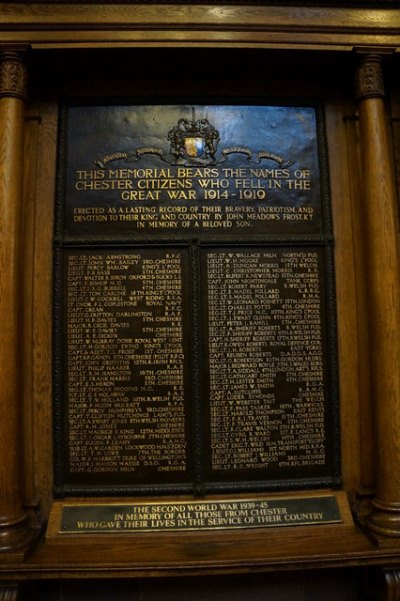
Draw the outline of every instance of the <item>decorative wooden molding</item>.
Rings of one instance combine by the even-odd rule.
[[[0,98],[5,97],[11,97],[25,99],[27,95],[27,70],[25,65],[23,62],[19,53],[11,51],[4,51],[0,53]]]
[[[384,589],[382,599],[382,601],[399,601],[400,597],[400,569],[392,570],[387,569],[383,570],[384,574]]]
[[[285,5],[303,7],[305,6],[322,7],[326,6],[351,8],[349,7],[376,8],[378,9],[386,7],[390,8],[397,5],[398,0],[285,0]],[[253,0],[198,0],[196,4],[208,4],[219,5],[223,4],[244,5],[254,5],[275,6],[280,4],[282,0],[260,0],[256,2]],[[113,4],[116,0],[70,0],[70,4],[78,3],[83,4]],[[65,2],[65,0],[31,0],[31,4],[59,4]],[[192,0],[169,0],[163,4],[190,4]],[[119,4],[141,4],[143,0],[119,0]],[[9,0],[9,4],[21,4],[27,0]],[[154,4],[153,0],[148,0],[145,4]]]
[[[282,6],[277,0],[275,5],[265,5],[246,3],[184,3],[100,2],[55,2],[47,3],[7,2],[1,6],[0,19],[1,44],[31,44],[33,48],[102,48],[134,46],[156,47],[181,46],[249,47],[290,48],[309,50],[334,49],[350,52],[355,47],[367,47],[376,45],[383,50],[388,47],[400,51],[400,12],[393,5],[370,10],[356,6],[343,8],[332,6]]]
[[[18,592],[18,585],[12,585],[2,584],[4,585],[0,585],[0,601],[15,601],[17,600]]]

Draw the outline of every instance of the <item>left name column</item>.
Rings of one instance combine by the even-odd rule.
[[[23,444],[21,426],[21,383],[23,375],[20,371],[21,344],[19,319],[21,302],[20,275],[20,247],[22,200],[24,102],[27,88],[27,71],[24,62],[24,52],[3,50],[0,53],[0,312],[1,318],[0,355],[0,557],[8,557],[16,560],[21,559],[36,537],[37,530],[23,507],[22,484],[23,470],[21,464]]]

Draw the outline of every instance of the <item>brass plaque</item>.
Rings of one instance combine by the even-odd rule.
[[[101,533],[108,534],[113,533],[118,534],[157,531],[205,530],[276,527],[324,524],[342,522],[335,496],[270,499],[244,499],[220,501],[208,501],[147,503],[63,506],[60,533],[96,534]]]
[[[59,188],[56,237],[55,304],[55,479],[58,495],[206,494],[330,487],[339,484],[339,426],[334,291],[333,253],[322,108],[311,106],[229,105],[99,105],[72,104],[64,107],[60,139]]]

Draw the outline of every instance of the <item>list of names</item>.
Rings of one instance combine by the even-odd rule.
[[[207,254],[209,379],[211,468],[215,470],[261,470],[324,465],[326,458],[325,439],[323,335],[321,313],[320,255],[318,250],[260,250],[212,251]]]
[[[68,251],[66,259],[66,338],[67,342],[66,357],[67,368],[69,469],[71,473],[113,474],[134,473],[138,479],[187,472],[187,439],[185,406],[183,320],[182,253],[149,248],[140,251]]]

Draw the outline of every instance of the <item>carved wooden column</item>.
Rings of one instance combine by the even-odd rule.
[[[19,324],[20,305],[20,239],[22,188],[23,133],[24,99],[26,92],[26,68],[19,53],[12,51],[1,51],[0,56],[0,310],[1,320],[0,351],[0,562],[1,554],[20,555],[22,550],[30,544],[34,536],[29,517],[23,509],[21,478],[21,459],[23,442],[20,430],[21,417],[20,412],[20,383],[23,375],[20,371],[20,360],[21,356]]]
[[[363,213],[360,217],[366,227],[368,287],[371,343],[371,357],[375,423],[377,471],[377,494],[367,524],[369,529],[378,535],[400,537],[400,292],[400,262],[399,258],[396,207],[397,201],[385,108],[381,58],[375,55],[366,55],[360,64],[357,75],[361,151],[362,155]]]

